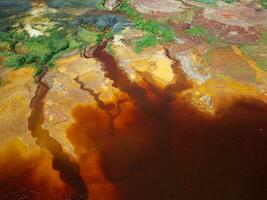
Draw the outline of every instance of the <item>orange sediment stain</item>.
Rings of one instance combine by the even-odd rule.
[[[12,200],[21,198],[47,200],[47,199],[56,200],[61,199],[68,198],[70,194],[67,185],[61,180],[58,172],[52,168],[52,156],[48,151],[40,149],[39,147],[30,147],[26,145],[19,139],[12,139],[7,142],[1,147],[0,152],[0,193],[1,199],[6,200]]]
[[[110,200],[114,200],[118,199],[116,190],[114,186],[106,179],[103,173],[101,163],[100,161],[101,157],[101,150],[110,136],[109,125],[109,118],[105,111],[102,110],[96,106],[81,106],[76,107],[73,111],[73,116],[75,119],[75,123],[71,125],[67,131],[67,135],[73,146],[77,157],[81,172],[81,175],[84,179],[88,187],[90,194],[90,200],[106,199]]]

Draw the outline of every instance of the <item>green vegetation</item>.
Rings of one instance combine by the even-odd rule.
[[[156,35],[150,34],[148,33],[147,35],[146,33],[144,37],[140,39],[135,42],[135,48],[136,52],[140,53],[142,50],[148,47],[154,46],[158,44],[158,41],[156,37],[154,36]]]
[[[12,47],[10,43],[5,41],[0,41],[0,51],[11,51],[12,49]]]
[[[17,32],[11,31],[10,33],[2,32],[0,32],[0,54],[1,56],[6,57],[13,56],[14,54],[16,44],[20,42],[20,41],[24,41],[27,37],[28,39],[28,34],[24,32]],[[17,66],[18,68],[19,63],[23,63],[21,61],[17,60],[19,62],[15,62],[15,57],[13,57],[9,59],[6,59],[7,65],[10,67],[14,62],[16,68]]]
[[[123,0],[121,4],[118,6],[117,11],[125,13],[129,18],[133,20],[137,28],[146,32],[145,37],[142,39],[137,41],[136,46],[138,51],[143,49],[147,46],[152,46],[159,43],[168,43],[174,41],[175,37],[175,33],[170,27],[155,20],[149,19],[144,18],[144,17],[130,6],[127,0]],[[156,40],[154,41],[151,40]]]
[[[267,9],[267,0],[262,0],[260,1],[262,6],[266,9]]]
[[[195,37],[203,36],[204,37],[207,33],[206,29],[204,27],[198,26],[192,26],[192,27],[184,31],[189,35]]]
[[[12,55],[8,57],[4,60],[4,64],[6,67],[13,68],[20,68],[25,62],[25,58],[23,56],[17,55]]]
[[[68,48],[65,49],[53,55],[53,57],[49,60],[48,65],[49,68],[52,68],[54,65],[55,60],[70,52],[74,50],[82,48],[81,47],[81,43],[77,41],[71,36],[66,36],[67,41],[68,39],[68,44],[69,44]]]
[[[3,63],[6,67],[15,68],[19,68],[25,66],[23,65],[31,64],[35,66],[37,70],[37,74],[41,72],[44,65],[45,65],[50,61],[53,56],[66,49],[69,48],[69,42],[62,31],[55,31],[51,32],[50,36],[41,36],[30,38],[26,32],[21,32],[11,31],[8,33],[0,32],[0,55],[4,57]]]
[[[11,31],[9,34],[12,39],[13,44],[19,42],[24,41],[29,38],[29,36],[27,32],[25,31],[19,32],[15,31]]]
[[[103,36],[104,37],[102,34],[98,34],[97,36],[96,43],[98,45],[100,45],[103,40]]]
[[[68,42],[68,48],[64,49],[53,55],[53,56],[48,63],[49,68],[54,66],[54,62],[55,60],[63,55],[75,50],[81,49],[85,47],[86,46],[93,46],[99,44],[102,40],[103,36],[95,31],[96,30],[89,30],[83,29],[79,31],[78,30],[77,34],[64,36]]]
[[[53,67],[55,60],[65,54],[74,50],[78,50],[87,46],[93,46],[99,44],[105,36],[106,41],[114,36],[112,30],[106,33],[101,32],[99,27],[94,24],[96,18],[92,17],[92,24],[88,23],[82,23],[70,22],[71,17],[66,14],[59,15],[54,14],[54,15],[49,14],[47,17],[51,18],[52,22],[58,20],[59,23],[45,31],[45,35],[36,37],[30,37],[26,31],[21,31],[24,27],[15,27],[5,32],[0,32],[0,56],[2,57],[1,62],[5,67],[18,68],[28,65],[33,65],[36,67],[37,75],[41,73],[44,67],[44,66]],[[82,8],[82,4],[91,6],[95,8],[96,5],[100,6],[104,4],[104,0],[84,0],[80,3]],[[97,22],[105,24],[118,22],[118,19],[109,15],[104,18],[99,18]],[[58,0],[57,3],[52,4],[56,7],[60,7],[62,0]],[[114,52],[110,45],[109,52]],[[77,4],[74,0],[70,3]]]
[[[115,53],[114,49],[113,49],[111,44],[109,43],[108,42],[106,49],[107,47],[107,52],[112,55],[116,54]]]
[[[205,39],[207,43],[212,44],[214,44],[218,42],[218,38],[214,36],[209,34],[208,32],[204,27],[195,25],[190,28],[186,30],[185,31],[186,34],[192,37],[201,37]]]
[[[7,51],[2,51],[4,52],[0,52],[0,56],[2,57],[6,57],[14,55],[14,53]]]
[[[259,42],[259,43],[263,45],[267,45],[267,32],[263,32],[261,36],[261,38]]]
[[[16,47],[16,51],[21,55],[25,56],[26,60],[26,63],[34,63],[42,65],[46,64],[54,54],[55,54],[62,50],[67,49],[69,45],[68,41],[64,38],[63,38],[56,36],[50,36],[52,37],[44,36],[39,36],[37,37],[28,39],[17,46]]]
[[[6,33],[4,32],[0,32],[0,41],[11,42],[12,42],[12,38]]]
[[[96,6],[97,9],[101,10],[105,10],[106,8],[104,6],[105,0],[99,0],[99,1]]]
[[[16,32],[12,31],[9,33],[1,32],[0,30],[0,51],[13,51],[14,48],[17,42],[18,43],[20,41],[24,41],[27,37],[28,39],[28,34],[25,32]]]
[[[144,20],[143,16],[135,10],[130,6],[127,0],[122,0],[121,4],[118,6],[116,10],[124,13],[130,18],[136,22],[140,22]]]
[[[96,45],[98,37],[98,33],[86,30],[81,30],[83,31],[79,31],[77,34],[77,40],[83,44],[85,45],[89,45],[91,46]]]
[[[28,63],[33,63],[35,62],[39,64],[43,64],[47,63],[49,59],[52,55],[52,52],[50,48],[49,42],[47,42],[46,38],[42,36],[38,36],[40,37],[30,39],[21,44],[17,47],[17,51],[21,52],[22,55],[25,55],[27,64]]]
[[[40,36],[32,38],[27,39],[24,41],[19,43],[16,47],[16,52],[25,58],[25,64],[34,64],[37,69],[41,73],[43,65],[47,65],[52,68],[56,59],[69,52],[89,45],[91,46],[96,45],[100,37],[98,33],[94,31],[90,31],[85,29],[82,29],[75,34],[71,34],[66,31],[62,30],[58,31],[59,30],[53,30],[50,32],[50,36]]]
[[[108,40],[113,38],[114,36],[113,32],[112,31],[108,31],[105,35],[105,39]]]

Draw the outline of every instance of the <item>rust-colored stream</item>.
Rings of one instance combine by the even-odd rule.
[[[53,156],[53,168],[58,171],[59,171],[62,181],[69,185],[71,190],[73,190],[73,193],[70,198],[72,200],[88,200],[88,193],[87,188],[82,178],[79,173],[79,166],[75,163],[69,159],[68,155],[64,152],[62,147],[60,143],[50,136],[48,131],[42,127],[43,121],[43,107],[44,103],[43,101],[49,89],[49,88],[42,80],[43,76],[47,73],[47,68],[40,77],[38,81],[38,86],[35,97],[32,99],[31,106],[31,114],[28,120],[28,127],[31,132],[31,135],[37,139],[36,143],[43,148],[47,149]]]

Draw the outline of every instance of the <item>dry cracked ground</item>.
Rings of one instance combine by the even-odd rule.
[[[18,10],[12,4],[16,5],[19,1],[0,1],[0,10],[3,14],[0,43],[0,200],[182,200],[267,200],[267,17],[267,10],[257,1],[239,1],[234,3],[182,0],[164,0],[100,1],[33,1]],[[31,45],[35,45],[31,38],[49,37],[47,30],[60,26],[59,31],[67,27],[69,46],[75,42],[69,37],[77,29],[82,30],[76,33],[77,40],[89,42],[72,48],[53,58],[53,66],[43,63],[42,72],[35,74],[40,64],[36,62],[46,45],[34,49],[34,58],[28,59],[26,51],[33,46],[26,46],[29,39]],[[132,12],[139,13],[142,19],[165,24],[173,31],[174,39],[163,43],[156,31],[134,24],[140,17],[133,17],[119,6],[125,2],[129,4]],[[9,45],[9,40],[1,40],[2,35],[14,29],[27,33],[28,39]],[[8,60],[8,56],[15,53],[26,58],[22,67],[14,67],[8,61],[19,61],[25,59],[18,56]],[[107,36],[114,27],[118,30],[112,32],[112,37]],[[98,30],[99,23],[104,23],[105,27]],[[107,22],[101,16],[108,16],[111,20]],[[18,20],[14,17],[19,12]],[[10,12],[5,12],[10,6]]]

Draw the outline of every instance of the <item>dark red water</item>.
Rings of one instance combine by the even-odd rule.
[[[267,107],[264,103],[251,99],[234,99],[231,105],[227,105],[214,117],[203,114],[173,95],[175,89],[167,89],[162,91],[154,87],[154,92],[158,99],[154,102],[148,97],[146,88],[129,81],[126,74],[119,67],[115,59],[104,51],[105,43],[96,49],[94,56],[102,62],[106,73],[106,77],[114,81],[114,86],[129,95],[133,104],[133,109],[122,108],[122,113],[128,113],[115,121],[115,135],[104,142],[106,143],[100,150],[103,170],[106,178],[116,186],[121,200],[179,199],[184,200],[241,200],[245,199],[262,200],[267,199]],[[183,87],[190,87],[190,84]]]
[[[248,98],[232,99],[232,102],[221,106],[215,118],[200,112],[176,94],[191,86],[178,68],[179,62],[172,66],[176,76],[176,82],[164,90],[157,88],[145,80],[142,84],[132,83],[113,57],[105,52],[105,42],[95,50],[94,57],[102,62],[106,77],[114,81],[114,86],[130,98],[126,101],[119,98],[117,102],[106,104],[93,91],[89,89],[77,78],[76,82],[80,84],[80,88],[92,94],[98,106],[78,106],[73,112],[74,122],[67,132],[68,137],[78,155],[77,163],[74,163],[62,149],[60,142],[50,137],[48,131],[42,128],[43,120],[43,100],[49,88],[40,80],[39,87],[31,105],[32,111],[29,121],[29,129],[39,145],[51,153],[53,169],[59,173],[61,179],[68,187],[63,191],[64,195],[50,195],[49,200],[86,200],[196,200],[267,200],[267,106],[262,102]],[[47,183],[35,183],[31,178],[33,171],[29,170],[22,176],[15,176],[0,181],[0,200],[46,200]],[[97,160],[89,156],[96,155]]]

